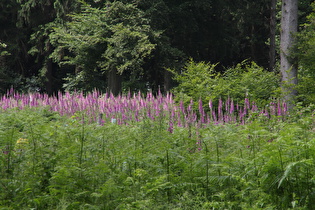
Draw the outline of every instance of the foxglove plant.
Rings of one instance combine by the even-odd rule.
[[[276,116],[285,116],[288,112],[286,104],[279,100],[271,102],[268,107],[261,109],[247,98],[244,99],[244,106],[242,107],[237,103],[235,104],[232,98],[228,98],[225,102],[219,98],[218,106],[214,107],[211,99],[208,104],[210,111],[206,113],[201,98],[200,98],[197,111],[193,109],[194,102],[192,99],[186,108],[182,100],[177,105],[173,99],[172,94],[168,93],[164,96],[159,91],[155,97],[152,92],[148,92],[145,98],[141,92],[136,93],[132,95],[130,92],[125,95],[120,95],[116,97],[107,93],[103,94],[96,90],[85,94],[81,92],[67,92],[63,93],[59,92],[54,96],[49,96],[46,94],[35,93],[21,94],[16,92],[11,88],[7,93],[0,98],[0,110],[4,110],[14,108],[23,109],[33,107],[48,107],[52,111],[60,113],[60,115],[73,116],[78,112],[84,112],[88,122],[100,122],[99,116],[102,115],[102,123],[109,123],[112,118],[117,119],[117,124],[126,124],[133,121],[140,121],[146,118],[152,120],[163,120],[170,124],[170,128],[175,125],[187,127],[192,125],[196,126],[199,123],[205,126],[209,124],[239,123],[244,124],[252,113],[267,117]]]

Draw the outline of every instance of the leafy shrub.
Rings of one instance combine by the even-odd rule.
[[[302,63],[299,69],[298,76],[299,81],[297,87],[298,92],[298,96],[297,98],[298,102],[302,102],[305,106],[308,106],[310,104],[315,104],[315,86],[313,85],[311,85],[315,83],[315,78],[314,74],[312,70],[302,66],[303,65]]]
[[[179,98],[186,103],[190,102],[190,98],[197,99],[193,101],[198,101],[200,97],[204,99],[204,100],[208,100],[213,97],[212,93],[213,87],[216,83],[216,79],[217,75],[215,72],[215,67],[216,65],[203,62],[195,62],[191,59],[185,66],[183,70],[179,73],[177,73],[173,70],[169,69],[174,75],[174,79],[179,85],[172,90],[178,99]]]
[[[266,71],[255,63],[246,61],[236,65],[235,67],[227,69],[224,74],[216,73],[215,68],[216,65],[203,62],[195,62],[191,59],[183,69],[181,73],[177,73],[173,70],[169,70],[174,73],[174,79],[178,82],[178,86],[173,89],[176,96],[188,103],[192,97],[194,101],[198,101],[200,97],[206,105],[211,99],[216,104],[221,97],[224,101],[229,97],[236,101],[242,102],[246,96],[247,97],[259,104],[263,104],[264,105],[269,102],[271,98],[279,95],[279,79],[277,75],[271,72]]]
[[[247,97],[259,104],[265,104],[269,102],[271,98],[279,96],[278,93],[279,89],[279,79],[277,75],[272,72],[265,71],[262,67],[260,67],[254,62],[249,63],[245,61],[232,68],[228,69],[220,80],[219,84],[214,91],[216,93],[221,93],[216,97],[223,96],[225,97],[229,96],[234,99],[234,98],[240,100],[245,97]]]

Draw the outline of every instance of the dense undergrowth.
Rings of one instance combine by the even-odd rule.
[[[63,116],[44,107],[19,109],[13,108],[0,112],[0,209],[234,209],[314,209],[315,201],[315,141],[314,120],[310,108],[299,108],[294,115],[288,116],[286,120],[278,116],[265,117],[261,116],[244,124],[227,123],[223,124],[211,124],[201,127],[192,123],[187,127],[174,126],[170,133],[168,119],[153,120],[148,117],[128,125],[111,123],[100,124],[84,121],[85,112],[78,112],[71,117]]]

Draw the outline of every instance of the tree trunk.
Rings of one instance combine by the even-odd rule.
[[[281,62],[280,65],[280,69],[282,81],[282,88],[284,96],[284,100],[288,103],[290,109],[292,108],[295,97],[297,94],[296,88],[297,82],[297,64],[296,59],[291,53],[295,44],[295,40],[294,36],[297,31],[298,23],[298,0],[282,0],[282,11],[281,22],[280,55]]]
[[[275,64],[276,58],[275,60],[276,52],[276,41],[275,43],[276,37],[276,6],[277,0],[271,0],[270,15],[270,40],[269,57],[269,71],[274,71]]]
[[[112,93],[115,97],[116,96],[120,94],[121,94],[122,88],[122,77],[116,70],[112,70],[107,73],[108,87],[108,91]]]

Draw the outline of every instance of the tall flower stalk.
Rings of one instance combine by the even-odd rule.
[[[247,98],[244,99],[244,107],[234,103],[233,99],[229,98],[225,101],[219,99],[217,107],[214,107],[211,100],[208,104],[210,110],[206,113],[201,97],[198,103],[198,110],[193,109],[194,101],[190,101],[189,105],[186,108],[181,100],[178,104],[174,101],[172,94],[169,93],[164,96],[160,92],[155,96],[151,91],[145,95],[140,92],[133,94],[129,93],[125,95],[120,95],[116,97],[109,93],[102,94],[96,90],[89,93],[75,92],[72,93],[68,92],[63,93],[59,92],[54,96],[48,96],[47,94],[33,93],[22,94],[15,92],[12,88],[6,94],[0,97],[0,111],[13,108],[23,109],[34,107],[47,107],[52,111],[60,113],[61,115],[74,116],[76,112],[85,113],[86,122],[99,122],[99,124],[110,123],[112,119],[116,119],[117,124],[129,124],[129,122],[140,121],[146,118],[152,120],[163,120],[168,123],[171,132],[174,126],[185,127],[200,125],[206,126],[210,124],[214,124],[237,123],[242,124],[246,123],[253,113],[270,118],[273,116],[281,116],[284,118],[287,113],[287,108],[286,104],[280,101],[274,101],[264,108],[258,108],[258,106]],[[100,122],[100,116],[102,116],[102,121]]]

